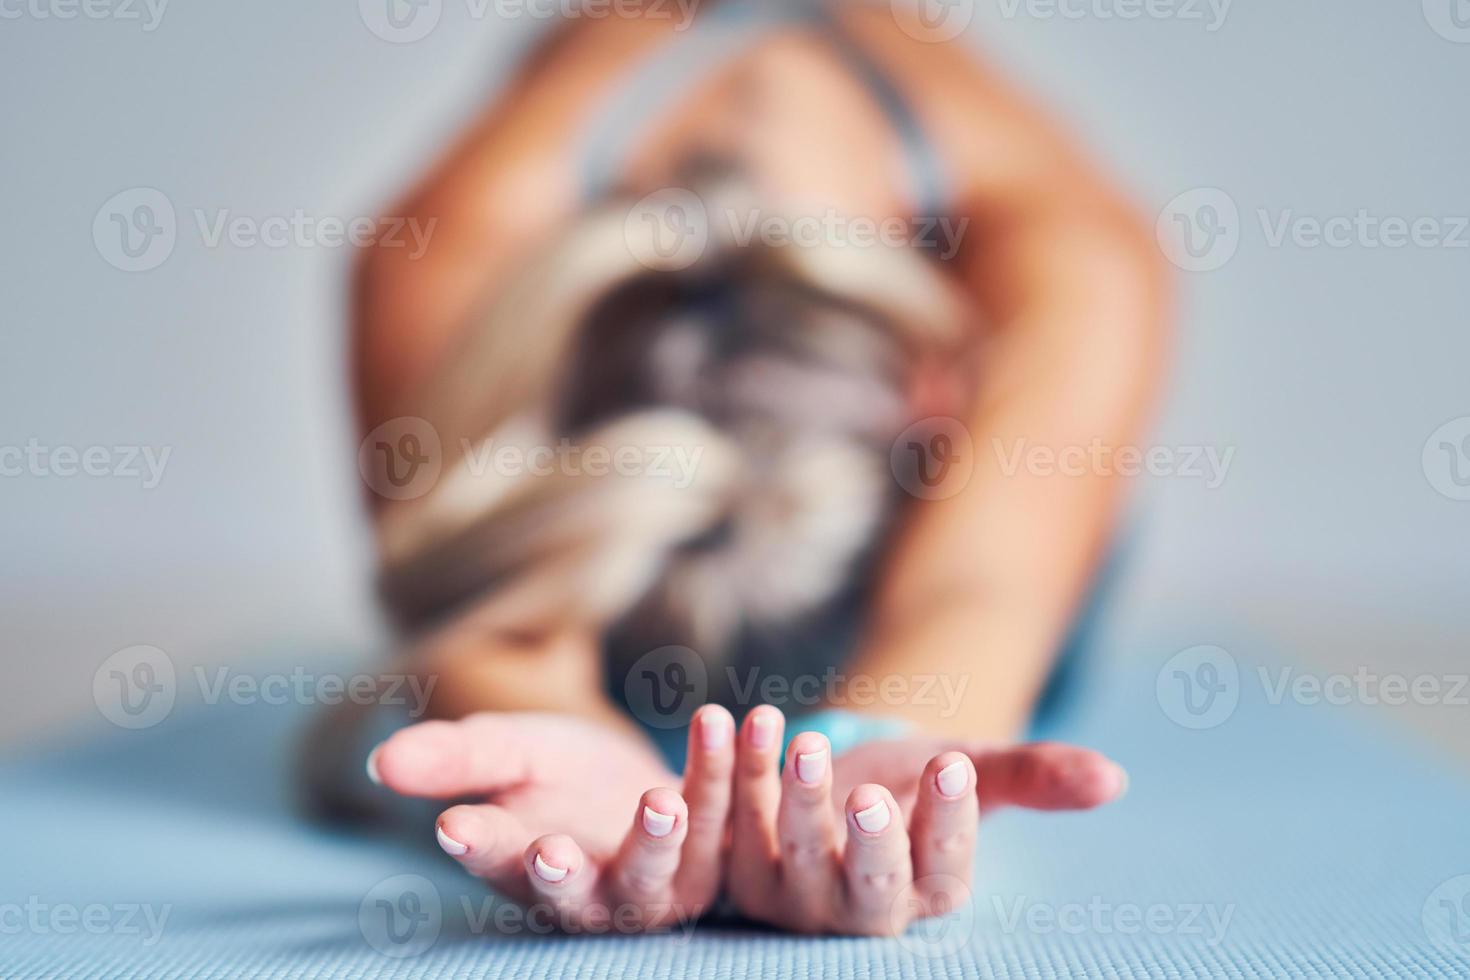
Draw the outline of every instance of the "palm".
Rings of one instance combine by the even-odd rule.
[[[594,857],[611,856],[626,833],[627,828],[607,815],[633,813],[641,795],[652,786],[675,785],[678,779],[666,768],[651,747],[633,735],[592,721],[565,715],[519,713],[500,716],[506,723],[506,755],[523,764],[524,780],[486,796],[487,801],[507,809],[536,833],[563,833],[577,840]]]

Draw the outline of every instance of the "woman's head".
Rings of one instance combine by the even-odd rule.
[[[679,641],[718,654],[743,624],[769,629],[816,609],[846,585],[865,550],[874,544],[891,501],[888,455],[892,440],[907,422],[908,351],[882,315],[799,281],[764,253],[745,251],[683,274],[649,273],[617,287],[591,310],[553,406],[557,436],[582,442],[618,420],[638,420],[638,455],[649,462],[678,441],[674,430],[703,430],[701,455],[718,451],[721,477],[629,496],[628,507],[655,514],[680,492],[705,495],[704,519],[675,540],[648,541],[661,571],[631,612],[655,643]],[[629,535],[643,523],[629,515]]]
[[[878,539],[895,496],[888,452],[896,435],[912,420],[911,394],[916,366],[927,353],[959,344],[962,316],[943,276],[914,253],[832,246],[742,246],[713,238],[700,261],[685,269],[657,271],[609,255],[609,250],[637,254],[630,222],[588,220],[583,238],[550,255],[540,278],[530,273],[475,331],[485,331],[432,394],[447,428],[485,443],[577,446],[579,459],[622,457],[642,470],[599,473],[563,462],[554,471],[515,479],[466,472],[467,454],[396,539],[403,560],[391,562],[383,582],[389,600],[409,624],[474,605],[481,623],[522,627],[539,617],[582,618],[607,625],[644,624],[653,643],[682,642],[717,657],[742,627],[770,630],[817,610],[839,593]],[[598,266],[596,275],[575,280],[585,298],[575,302],[565,283],[579,254]],[[684,473],[666,472],[674,458],[688,464]]]

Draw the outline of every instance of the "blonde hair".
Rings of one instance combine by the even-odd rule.
[[[887,445],[905,422],[902,395],[874,381],[883,371],[870,365],[843,376],[842,357],[868,343],[875,364],[894,350],[902,361],[921,350],[957,349],[966,339],[965,307],[944,275],[914,250],[836,245],[740,245],[713,224],[702,256],[685,269],[649,269],[653,226],[629,220],[629,203],[615,200],[587,215],[488,305],[416,400],[414,412],[434,427],[444,451],[444,474],[430,494],[384,506],[378,528],[384,559],[381,592],[399,623],[414,632],[470,619],[479,627],[514,629],[562,619],[606,625],[650,604],[698,649],[718,652],[744,620],[774,624],[822,604],[876,537],[890,500]],[[791,323],[744,316],[774,343],[782,330],[805,346],[787,362],[756,352],[715,391],[697,368],[709,355],[710,329],[729,329],[730,317],[658,307],[658,296],[685,296],[712,288],[746,306],[763,304]],[[483,446],[531,448],[560,442],[615,452],[658,450],[698,462],[682,481],[662,472],[493,473],[476,464]],[[655,380],[649,393],[598,358],[611,349]],[[616,349],[635,320],[647,327],[645,347]],[[725,208],[739,189],[707,195]],[[813,357],[831,362],[817,375],[803,367]],[[725,326],[699,330],[700,316]],[[712,398],[730,410],[704,411]]]

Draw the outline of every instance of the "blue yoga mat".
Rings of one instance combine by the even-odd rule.
[[[1055,733],[1106,750],[1128,766],[1133,780],[1126,800],[1090,814],[1004,813],[985,823],[973,903],[898,939],[792,937],[725,921],[652,937],[541,935],[489,902],[483,890],[433,847],[431,823],[412,836],[354,835],[310,825],[295,814],[285,773],[306,709],[265,705],[177,708],[165,722],[144,731],[113,730],[70,747],[9,760],[0,769],[6,832],[0,842],[0,975],[7,978],[240,977],[972,977],[1461,977],[1470,975],[1470,784],[1451,762],[1371,711],[1273,700],[1255,665],[1240,659],[1235,689],[1216,703],[1204,686],[1187,705],[1172,693],[1178,671],[1161,658],[1132,666],[1099,665],[1070,728]]]

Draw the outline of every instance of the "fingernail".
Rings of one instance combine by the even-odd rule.
[[[828,754],[827,750],[823,749],[814,752],[798,755],[796,759],[796,773],[799,781],[805,784],[812,785],[819,783],[825,773]]]
[[[374,748],[370,753],[366,761],[366,772],[371,781],[376,785],[382,785],[382,780],[379,772],[377,763],[378,755],[381,749],[381,745]]]
[[[569,869],[556,867],[545,862],[539,852],[533,858],[533,867],[537,876],[546,882],[553,883],[561,882],[567,876]]]
[[[1118,788],[1114,800],[1120,800],[1125,796],[1128,790],[1130,781],[1128,772],[1120,765],[1116,766],[1118,773]]]
[[[751,729],[750,742],[753,747],[759,749],[769,749],[774,744],[776,732],[776,719],[766,712],[762,712],[755,715],[751,720]]]
[[[937,774],[936,781],[938,790],[941,795],[952,798],[960,796],[965,789],[968,782],[968,775],[965,761],[959,761],[942,768]]]
[[[721,749],[729,742],[733,725],[732,721],[724,712],[711,711],[701,716],[700,721],[701,742],[704,749],[710,751]]]
[[[469,850],[468,846],[459,842],[448,836],[441,827],[436,826],[436,837],[439,844],[444,851],[451,855],[457,856],[464,855]]]
[[[875,834],[880,832],[886,828],[890,821],[890,813],[885,801],[880,800],[868,808],[854,813],[854,818],[860,829],[868,833]]]
[[[645,805],[642,812],[642,823],[645,830],[652,836],[656,838],[661,838],[666,836],[673,830],[676,820],[675,816],[661,813]]]

